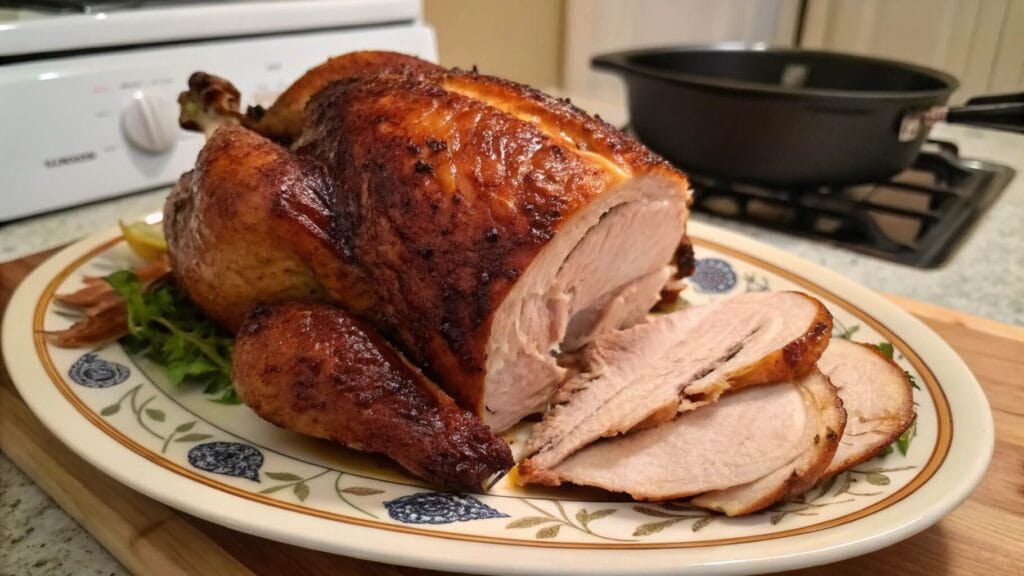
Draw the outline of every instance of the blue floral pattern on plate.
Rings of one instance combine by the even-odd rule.
[[[689,279],[696,287],[698,292],[718,294],[728,292],[734,288],[737,282],[737,276],[731,264],[723,259],[714,258],[697,259],[695,274]]]
[[[471,496],[459,494],[432,492],[422,492],[383,502],[391,519],[410,524],[443,524],[483,519],[508,517],[508,515],[500,512]]]
[[[78,359],[69,369],[69,377],[78,384],[90,388],[106,388],[120,384],[127,380],[130,375],[130,369],[124,365],[99,358],[96,352],[90,352]]]
[[[197,468],[208,472],[233,476],[259,482],[259,470],[264,462],[263,454],[257,449],[247,444],[220,441],[201,444],[191,448],[188,452],[188,460],[191,465]]]

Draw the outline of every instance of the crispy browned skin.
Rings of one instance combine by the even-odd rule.
[[[203,151],[194,173],[183,178],[167,206],[167,232],[175,268],[191,296],[223,324],[236,330],[242,314],[254,303],[330,299],[373,322],[468,409],[481,413],[486,350],[494,313],[519,275],[573,213],[622,179],[655,172],[685,184],[684,177],[638,143],[602,121],[525,86],[465,72],[439,72],[435,66],[405,56],[358,53],[337,58],[301,79],[279,105],[294,110],[305,94],[320,90],[305,108],[305,128],[293,154],[237,127],[220,127]],[[322,167],[326,178],[320,178],[313,166]]]
[[[490,475],[507,470],[514,464],[508,445],[471,414],[463,410],[366,325],[334,306],[313,304],[289,304],[273,307],[256,307],[235,339],[233,366],[235,387],[243,401],[264,419],[295,432],[338,442],[357,449],[386,454],[411,472],[437,485],[453,488],[477,488]]]
[[[317,159],[325,167],[335,192],[336,238],[370,280],[380,301],[378,325],[396,338],[416,362],[441,383],[464,406],[480,414],[487,345],[493,313],[523,269],[575,211],[625,175],[661,171],[680,180],[684,177],[628,136],[563,101],[556,100],[524,86],[476,74],[457,71],[443,74],[388,74],[333,83],[315,96],[306,107],[307,127],[297,145],[297,153]],[[595,162],[589,151],[603,158]]]
[[[251,108],[242,120],[243,125],[273,140],[287,144],[298,138],[302,131],[304,122],[304,109],[309,99],[331,82],[357,74],[375,74],[390,70],[410,70],[426,72],[443,70],[436,65],[420,59],[395,52],[381,51],[359,51],[332,58],[310,70],[281,94],[269,109]]]
[[[164,228],[173,272],[193,300],[211,317],[234,332],[254,304],[299,300],[342,299],[355,309],[368,306],[369,298],[358,278],[352,277],[343,254],[330,239],[331,215],[323,177],[311,165],[268,140],[242,127],[220,127],[202,150],[194,170],[183,175],[165,204]]]

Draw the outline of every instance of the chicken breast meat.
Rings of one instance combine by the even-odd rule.
[[[800,495],[816,484],[832,461],[839,445],[847,418],[841,399],[828,379],[815,369],[796,382],[804,401],[805,421],[800,441],[795,444],[797,454],[792,459],[752,481],[738,484],[727,488],[709,491],[690,500],[694,505],[719,511],[731,516],[742,515],[757,511],[783,500]],[[794,425],[783,420],[774,425]],[[718,406],[710,406],[713,411]]]
[[[433,76],[397,75],[334,84],[314,96],[306,109],[309,122],[296,150],[324,165],[335,193],[336,234],[379,298],[379,326],[396,337],[417,363],[437,378],[453,396],[498,432],[543,409],[565,371],[553,355],[581,345],[599,334],[636,324],[655,303],[674,272],[673,256],[683,234],[689,198],[685,178],[630,138],[576,109],[523,86],[471,73],[452,72]]]
[[[820,372],[812,369],[807,375],[786,382],[749,388],[727,395],[717,402],[686,413],[654,427],[597,442],[571,455],[545,475],[546,484],[569,482],[623,492],[638,500],[668,500],[696,496],[691,503],[734,515],[750,513],[802,492],[814,484],[832,460],[845,422],[845,414],[835,390]]]
[[[914,418],[912,387],[905,372],[873,345],[831,339],[814,366],[805,375],[779,383],[728,390],[718,402],[705,404],[653,427],[635,426],[622,435],[585,442],[557,464],[541,469],[536,462],[545,463],[543,452],[521,464],[520,480],[554,486],[567,482],[626,493],[638,500],[665,500],[691,497],[692,504],[732,515],[748,514],[802,493],[820,481],[876,456],[910,426]],[[687,314],[722,314],[718,306],[691,308]],[[602,337],[592,347],[620,337],[620,333]],[[612,403],[619,407],[637,407],[636,400]],[[637,332],[651,325],[643,325],[630,331]],[[535,431],[544,433],[543,423]]]
[[[795,292],[745,294],[711,304],[690,307],[629,329],[606,334],[583,350],[577,374],[563,385],[542,422],[536,426],[525,450],[531,456],[519,466],[521,482],[559,483],[552,469],[571,454],[600,438],[625,433],[639,426],[648,426],[674,418],[677,413],[714,401],[724,392],[754,385],[785,381],[810,371],[828,343],[832,325],[831,317],[819,301]]]

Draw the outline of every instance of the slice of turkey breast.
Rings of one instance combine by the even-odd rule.
[[[694,505],[719,511],[731,516],[749,514],[805,492],[819,480],[833,459],[841,439],[847,416],[840,398],[835,388],[819,370],[814,370],[797,382],[804,400],[806,418],[798,455],[784,465],[753,481],[724,489],[710,491],[692,499]],[[776,422],[775,426],[783,426],[785,422]]]
[[[562,386],[541,423],[536,426],[525,450],[530,457],[520,465],[520,478],[525,482],[548,482],[544,475],[572,453],[602,437],[624,433],[639,425],[650,426],[672,418],[680,411],[715,401],[725,390],[783,381],[809,372],[827,344],[831,330],[831,317],[821,303],[805,294],[789,292],[745,294],[711,304],[688,308],[624,330],[606,334],[581,351],[579,372]]]
[[[842,440],[825,476],[832,476],[871,458],[898,438],[912,423],[915,415],[912,394],[912,386],[905,372],[873,345],[836,339],[831,341],[818,362],[818,366],[836,388],[847,412],[847,420]]]
[[[564,482],[598,487],[628,494],[637,500],[668,500],[702,494],[693,503],[733,515],[751,512],[806,489],[815,482],[831,460],[844,424],[844,413],[834,389],[819,371],[813,370],[803,377],[782,383],[753,387],[723,396],[718,402],[700,407],[654,427],[597,442],[575,453],[540,478],[546,484],[557,485]]]

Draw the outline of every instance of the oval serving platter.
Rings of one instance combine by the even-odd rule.
[[[800,289],[824,301],[836,319],[834,336],[892,347],[896,361],[914,378],[917,416],[915,435],[886,454],[816,486],[801,498],[746,517],[729,518],[690,507],[685,503],[637,503],[592,490],[518,488],[512,472],[488,493],[459,494],[435,492],[385,460],[286,432],[258,419],[246,406],[216,404],[194,386],[172,387],[161,368],[128,353],[117,343],[97,349],[61,349],[48,344],[40,331],[63,328],[72,322],[53,301],[53,295],[75,290],[86,276],[100,276],[137,263],[116,229],[98,233],[63,250],[34,271],[19,287],[8,306],[3,327],[3,353],[11,377],[27,404],[56,436],[93,465],[130,487],[187,513],[259,536],[354,557],[434,569],[485,573],[632,574],[718,574],[775,571],[831,562],[881,548],[928,527],[963,501],[980,481],[990,461],[994,440],[991,413],[978,383],[957,355],[923,324],[877,294],[837,274],[741,236],[697,223],[690,224],[698,265],[684,298],[696,304],[746,291]]]

